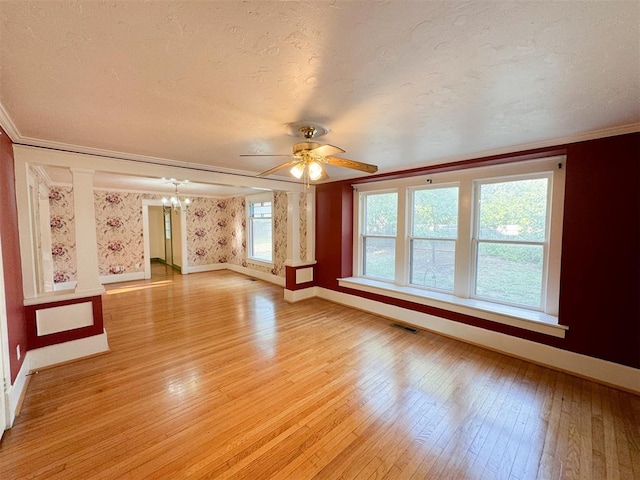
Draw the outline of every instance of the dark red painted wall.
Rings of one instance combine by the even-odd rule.
[[[352,259],[353,237],[352,225],[353,219],[353,191],[349,183],[337,182],[318,186],[316,190],[316,258],[317,262],[315,272],[316,283],[327,288],[337,289],[337,278],[352,276]]]
[[[640,133],[636,133],[502,156],[483,158],[459,163],[458,168],[510,161],[514,158],[567,153],[567,162],[559,316],[560,323],[570,327],[565,339],[559,339],[450,312],[390,298],[338,287],[336,278],[351,275],[353,229],[352,224],[353,204],[350,185],[358,181],[341,182],[319,185],[316,190],[317,199],[316,278],[319,286],[364,297],[523,338],[640,369]],[[406,171],[403,176],[409,176],[451,168],[451,165]],[[369,176],[361,182],[372,181]]]
[[[28,348],[26,322],[23,299],[20,250],[18,232],[18,216],[15,189],[14,158],[11,140],[0,127],[0,191],[0,234],[2,241],[2,254],[4,273],[4,281],[8,326],[11,381],[13,383],[22,365]],[[16,345],[21,346],[21,360],[17,359]]]

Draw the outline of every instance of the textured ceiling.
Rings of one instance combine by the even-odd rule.
[[[320,140],[346,149],[344,157],[379,165],[381,172],[438,163],[476,154],[640,123],[640,2],[554,2],[308,1],[304,2],[168,1],[56,1],[40,2],[0,0],[0,108],[6,129],[22,144],[60,146],[73,150],[94,149],[257,173],[281,163],[281,158],[238,156],[253,153],[289,154],[295,139],[285,132],[288,123],[309,119],[328,126],[332,131]],[[355,176],[353,171],[333,168],[329,173],[334,178]]]

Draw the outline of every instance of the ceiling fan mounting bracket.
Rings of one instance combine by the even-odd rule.
[[[292,136],[302,137],[309,140],[323,136],[327,134],[331,130],[325,126],[318,123],[306,121],[292,123],[287,126],[287,133]]]

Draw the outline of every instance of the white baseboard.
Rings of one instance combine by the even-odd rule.
[[[188,273],[198,273],[202,272],[222,270],[228,268],[226,263],[220,263],[216,264],[212,264],[196,266],[189,266]]]
[[[277,276],[269,273],[265,273],[260,271],[238,265],[228,263],[224,266],[229,270],[249,276],[255,278],[266,281],[273,284],[283,287],[286,285],[286,279],[283,277]]]
[[[99,277],[100,284],[106,284],[122,282],[139,280],[144,279],[145,274],[143,270],[143,272],[135,272],[116,274],[105,275]]]
[[[31,372],[39,369],[56,365],[109,351],[107,335],[106,330],[101,334],[70,341],[59,344],[47,346],[31,350],[27,354],[27,358],[25,362],[29,361],[29,368]]]
[[[18,409],[26,391],[25,390],[27,386],[27,376],[30,370],[30,359],[28,351],[26,356],[15,380],[12,385],[10,385],[7,391],[8,424],[6,428],[11,428],[15,420]]]
[[[315,286],[317,296],[330,301],[400,321],[405,324],[412,325],[525,360],[623,389],[640,395],[640,373],[638,369],[535,342],[423,313]]]
[[[284,300],[290,303],[294,303],[318,296],[316,287],[310,287],[303,289],[296,290],[292,290],[284,289]]]

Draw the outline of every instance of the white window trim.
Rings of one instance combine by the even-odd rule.
[[[268,267],[273,267],[274,263],[273,260],[275,255],[273,242],[274,234],[275,236],[273,219],[274,217],[274,209],[273,192],[268,192],[266,193],[257,194],[245,196],[245,208],[247,245],[246,251],[247,253],[247,262]],[[272,213],[271,214],[272,241],[271,250],[271,255],[272,261],[270,262],[263,259],[251,256],[253,241],[252,235],[251,208],[251,203],[260,203],[262,202],[271,202]]]
[[[356,289],[466,314],[492,321],[563,338],[568,327],[558,324],[559,286],[566,157],[562,155],[540,159],[426,175],[354,185],[354,225],[357,229],[353,237],[353,277],[338,280],[340,286]],[[471,287],[471,274],[470,270],[472,250],[471,242],[473,229],[471,219],[474,180],[537,174],[551,171],[549,247],[547,258],[546,292],[544,292],[543,312],[470,297]],[[407,208],[410,189],[448,183],[459,185],[459,206],[470,206],[460,209],[458,221],[458,239],[456,247],[456,266],[453,295],[408,285],[408,252],[406,226],[409,220]],[[362,277],[362,216],[360,193],[384,192],[397,189],[399,210],[398,227],[398,246],[402,245],[401,251],[397,252],[396,259],[396,282],[389,282]]]

